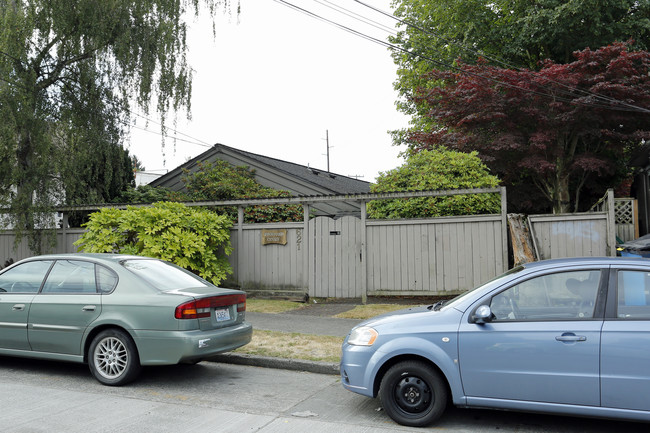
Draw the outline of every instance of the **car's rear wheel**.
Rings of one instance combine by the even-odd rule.
[[[135,344],[129,335],[118,329],[108,329],[99,333],[93,340],[88,351],[88,362],[90,370],[95,378],[103,384],[113,386],[119,386],[132,381],[137,377],[141,369],[138,353]]]
[[[429,425],[439,418],[446,408],[448,397],[448,389],[445,381],[438,372],[423,362],[415,361],[403,361],[388,369],[381,382],[379,394],[384,410],[394,421],[402,425],[418,427]]]

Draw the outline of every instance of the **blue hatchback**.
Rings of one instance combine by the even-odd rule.
[[[413,308],[371,319],[352,329],[344,341],[341,368],[342,384],[348,390],[370,397],[380,397],[384,410],[397,423],[410,426],[428,426],[441,416],[449,403],[462,407],[478,407],[650,421],[650,259],[581,258],[537,262],[518,267],[477,288],[450,300],[426,307]]]

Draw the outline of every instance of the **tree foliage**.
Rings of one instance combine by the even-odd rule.
[[[88,204],[98,204],[110,202],[121,195],[126,188],[134,186],[134,173],[132,169],[132,161],[128,151],[121,146],[99,142],[89,147],[72,138],[68,140],[62,140],[60,146],[64,154],[60,160],[57,171],[64,196],[62,203],[70,206]]]
[[[245,166],[234,166],[225,161],[218,160],[213,163],[200,163],[197,171],[193,172],[186,171],[184,181],[189,198],[195,201],[216,201],[261,198],[269,198],[290,197],[290,192],[265,187],[255,180],[255,171]],[[266,205],[246,208],[244,215],[244,221],[250,223],[302,221],[304,217],[302,207],[298,205]],[[237,211],[233,207],[224,210],[229,213],[233,219],[237,220]]]
[[[376,183],[371,185],[371,193],[403,191],[443,190],[481,188],[492,188],[499,185],[499,179],[491,174],[475,153],[470,154],[449,150],[441,147],[410,154],[402,166],[379,175]],[[489,214],[500,212],[500,195],[491,194],[461,195],[437,197],[371,201],[368,206],[368,216],[372,218],[417,218],[460,215]]]
[[[140,185],[136,188],[130,187],[122,191],[120,195],[113,200],[113,203],[128,204],[147,204],[162,201],[171,201],[175,202],[184,201],[191,201],[187,194],[176,192],[163,187],[153,187],[149,185]]]
[[[425,109],[429,116],[443,127],[437,130],[412,132],[408,138],[413,149],[429,149],[441,145],[464,151],[477,151],[486,164],[510,187],[532,182],[555,212],[578,211],[585,191],[601,197],[606,186],[615,187],[625,169],[627,151],[650,139],[650,53],[646,51],[628,51],[626,44],[618,43],[593,51],[589,49],[576,53],[576,60],[568,65],[546,62],[540,71],[525,70],[517,71],[490,66],[482,63],[475,65],[461,65],[462,72],[435,70],[426,76],[426,80],[439,83],[434,89],[421,89],[414,102]]]
[[[480,56],[490,59],[492,65],[513,69],[524,67],[539,69],[541,61],[549,59],[557,63],[568,63],[573,60],[572,52],[589,48],[595,49],[619,41],[635,40],[634,49],[645,50],[650,49],[650,2],[634,0],[600,0],[586,3],[582,0],[516,0],[487,2],[482,0],[394,0],[395,14],[403,20],[400,31],[390,40],[404,51],[395,50],[393,56],[398,68],[398,79],[396,87],[402,96],[407,97],[398,104],[405,113],[415,115],[414,122],[419,127],[427,120],[409,98],[419,88],[427,83],[422,81],[422,74],[433,68],[447,69],[460,57],[467,64],[474,64]]]
[[[199,208],[186,206],[180,203],[162,202],[149,207],[128,207],[125,211],[107,207],[91,215],[89,222],[85,224],[86,231],[75,244],[81,251],[95,253],[120,253],[159,258],[176,264],[195,273],[217,285],[227,277],[232,271],[225,255],[229,255],[232,251],[230,240],[231,221],[225,216]]]
[[[75,139],[60,142],[64,152],[56,169],[63,197],[60,203],[70,206],[108,203],[112,202],[126,190],[134,187],[134,173],[132,169],[132,161],[128,151],[122,147],[107,143],[98,142],[91,148],[80,143]],[[68,222],[71,227],[78,227],[87,219],[87,212],[69,212],[68,217]]]
[[[148,114],[151,99],[157,101],[155,108],[163,121],[167,112],[189,107],[191,92],[191,70],[186,61],[186,24],[183,17],[205,4],[212,15],[219,6],[228,6],[227,0],[115,0],[107,1],[85,0],[0,0],[0,205],[8,208],[19,239],[25,233],[33,238],[32,249],[38,253],[37,228],[48,224],[40,217],[49,215],[52,207],[63,202],[59,192],[66,188],[66,197],[74,202],[76,198],[72,190],[83,190],[84,182],[101,175],[92,171],[103,158],[121,144],[130,120],[130,104],[134,104]],[[83,149],[85,161],[92,159],[93,163],[76,167],[83,175],[78,183],[67,175],[66,158]]]

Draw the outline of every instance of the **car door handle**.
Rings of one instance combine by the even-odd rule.
[[[576,335],[572,333],[566,333],[560,336],[556,336],[555,338],[557,341],[566,342],[573,342],[586,341],[587,337],[586,336]]]
[[[15,304],[12,308],[13,311],[23,311],[25,308],[25,304]]]
[[[91,311],[91,312],[96,310],[96,306],[94,305],[87,305],[82,308],[82,311]]]

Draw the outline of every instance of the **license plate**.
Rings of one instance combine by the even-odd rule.
[[[217,322],[221,322],[225,321],[230,320],[230,318],[229,309],[216,309],[215,312]]]

